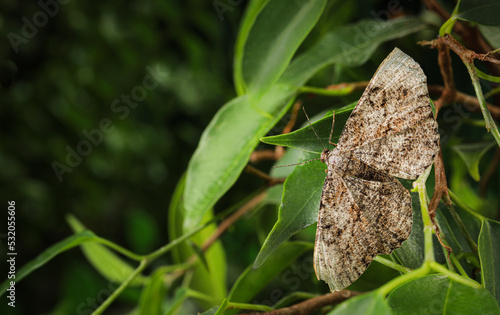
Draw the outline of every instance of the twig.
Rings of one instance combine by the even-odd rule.
[[[362,91],[365,89],[369,82],[368,81],[364,81],[365,82],[340,83],[340,84],[329,85],[326,89],[331,90],[341,90],[348,89],[351,91]]]
[[[253,163],[257,163],[257,162],[265,160],[270,160],[275,161],[280,159],[284,155],[285,151],[283,146],[276,146],[274,150],[266,150],[254,151],[251,155],[249,161]],[[290,119],[287,124],[283,129],[281,134],[285,134],[290,133],[296,123],[298,112],[302,105],[302,100],[297,100],[294,105],[292,110]]]
[[[474,59],[478,59],[482,61],[488,61],[496,64],[500,64],[500,60],[495,58],[488,53],[485,54],[477,53],[473,51],[466,48],[452,36],[448,34],[438,39],[453,50],[462,60],[467,59],[468,62],[470,62]]]
[[[271,312],[260,313],[258,312],[246,313],[243,315],[306,315],[316,311],[326,306],[334,304],[338,304],[354,296],[361,294],[361,292],[343,290],[340,291],[323,295],[313,298],[307,300],[289,307],[271,311]]]
[[[486,128],[488,132],[491,132],[497,143],[500,147],[500,133],[487,106],[486,100],[484,98],[478,76],[473,61],[476,58],[492,62],[496,62],[500,64],[500,60],[495,59],[486,54],[479,54],[467,49],[456,40],[449,34],[444,34],[446,35],[438,39],[453,50],[461,59],[468,71],[484,118]]]
[[[252,152],[251,156],[249,160],[249,161],[253,163],[257,163],[261,161],[269,160],[273,161],[277,160],[276,157],[276,150],[269,150],[265,149],[267,150],[261,150]]]
[[[456,93],[455,84],[453,77],[453,70],[451,64],[451,59],[448,47],[441,42],[438,42],[437,46],[438,50],[438,61],[442,78],[445,86],[439,99],[435,102],[436,112],[436,117],[439,110],[445,105],[453,102],[456,97]]]
[[[448,194],[448,189],[441,149],[440,148],[439,154],[435,160],[434,164],[435,172],[435,186],[433,195],[429,204],[429,215],[433,224],[434,224],[436,235],[438,239],[441,244],[446,250],[448,253],[447,257],[451,267],[449,255],[452,251],[451,247],[448,246],[442,241],[439,228],[435,221],[436,211],[443,196]]]
[[[268,174],[250,165],[247,165],[244,170],[248,173],[252,174],[260,178],[264,179],[269,187],[278,184],[284,183],[285,179],[286,178],[277,178],[269,176]]]
[[[202,251],[207,251],[214,242],[232,225],[242,216],[257,205],[264,199],[267,194],[267,190],[265,190],[255,196],[243,205],[236,211],[219,224],[216,231],[205,241],[201,247]],[[170,283],[174,281],[186,273],[190,268],[194,267],[198,257],[195,253],[187,259],[185,263],[187,267],[183,269],[176,271],[168,275],[168,279]]]
[[[455,98],[448,103],[442,105],[447,105],[455,102],[462,104],[469,110],[480,110],[479,100],[475,97],[455,90]],[[492,105],[493,104],[486,104],[489,110],[496,120],[500,119],[500,108]],[[440,94],[444,92],[445,87],[437,85],[429,85],[429,94]]]
[[[230,226],[236,222],[239,218],[259,204],[265,197],[268,194],[265,190],[260,193],[251,199],[230,216],[220,223],[217,229],[204,243],[201,250],[205,251],[227,230]]]
[[[486,52],[491,51],[493,48],[489,44],[483,37],[476,26],[471,26],[471,24],[467,22],[461,21],[456,21],[453,30],[463,39],[467,46],[471,48],[472,50]],[[451,15],[434,0],[423,0],[424,3],[430,11],[437,13],[445,22],[450,19]],[[500,67],[493,65],[489,65],[491,70],[495,70],[495,72],[500,72]]]

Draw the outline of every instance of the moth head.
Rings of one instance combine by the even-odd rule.
[[[320,162],[327,163],[328,158],[330,153],[330,150],[326,149],[324,149],[321,154],[320,160],[322,161]]]

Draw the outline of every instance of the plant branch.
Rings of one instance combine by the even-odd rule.
[[[373,260],[392,269],[396,270],[404,274],[408,273],[412,271],[411,269],[403,266],[392,261],[388,259],[386,259],[380,256],[375,256],[375,257]]]
[[[276,161],[280,159],[284,155],[285,151],[283,146],[276,146],[274,150],[266,150],[254,151],[251,155],[249,161],[253,163],[256,163],[263,160],[269,160]],[[286,134],[291,132],[296,123],[298,113],[302,105],[302,101],[298,100],[294,103],[291,114],[290,119],[286,125],[283,129],[281,134]]]
[[[445,34],[445,35],[432,42],[436,43],[440,41],[453,50],[461,59],[468,71],[483,115],[486,125],[486,129],[491,132],[500,147],[500,133],[489,111],[483,94],[481,88],[478,76],[477,75],[473,61],[474,59],[478,59],[500,64],[500,60],[493,58],[488,54],[479,54],[466,48],[449,34]]]
[[[467,212],[471,215],[475,217],[482,222],[485,218],[481,215],[471,208],[457,197],[451,190],[448,190],[449,195],[452,201],[461,208]]]
[[[284,183],[285,179],[286,178],[278,178],[272,177],[260,170],[250,165],[246,165],[245,169],[244,169],[247,173],[252,174],[258,177],[263,179],[267,182],[267,186],[270,187],[275,185],[278,184]]]
[[[451,64],[451,59],[448,47],[440,42],[439,41],[437,45],[438,51],[438,62],[440,69],[441,75],[443,79],[444,83],[444,89],[441,94],[440,98],[434,103],[436,108],[436,116],[441,108],[445,105],[453,102],[456,97],[456,93],[455,84],[453,77],[453,70]]]
[[[223,221],[219,225],[217,229],[205,242],[202,247],[203,251],[206,251],[224,232],[242,216],[250,210],[256,206],[264,199],[267,194],[265,190],[255,196],[246,203],[235,212]]]
[[[99,315],[103,313],[107,308],[128,286],[135,278],[138,275],[145,269],[148,264],[148,260],[144,259],[134,271],[127,278],[98,308],[91,314],[94,315]]]
[[[424,173],[413,183],[414,187],[416,187],[418,192],[422,216],[423,225],[424,229],[424,240],[425,256],[424,260],[427,262],[434,262],[434,254],[432,237],[432,233],[434,229],[434,224],[433,224],[428,211],[428,199],[426,189],[426,182],[431,170],[431,167],[428,167]]]
[[[449,278],[455,281],[471,287],[473,287],[477,289],[481,289],[482,287],[480,284],[475,281],[474,281],[467,277],[467,278],[463,277],[458,274],[447,269],[441,265],[435,262],[431,262],[430,265],[431,268],[436,271],[447,276]]]
[[[455,102],[463,104],[468,110],[480,110],[481,108],[478,99],[475,97],[455,90],[455,98],[451,100],[447,103],[441,105],[444,106]],[[445,87],[437,85],[428,86],[430,94],[443,94]],[[492,105],[491,104],[487,104],[488,109],[491,113],[496,119],[500,119],[500,108]]]
[[[471,26],[471,24],[467,22],[454,20],[453,23],[454,25],[453,30],[463,39],[467,46],[472,48],[473,50],[478,51],[487,52],[493,49],[485,39],[484,39],[477,26]],[[451,16],[447,11],[438,4],[436,0],[423,0],[424,3],[430,11],[437,13],[443,20],[448,22]],[[494,70],[494,72],[500,72],[500,67],[494,64],[490,66],[490,70]]]
[[[338,90],[340,91],[345,90],[349,90],[350,92],[359,91],[363,91],[369,83],[368,81],[362,81],[362,82],[342,83],[327,86],[326,90]]]
[[[447,195],[448,189],[443,160],[441,147],[439,153],[435,160],[434,164],[435,174],[435,185],[433,195],[429,204],[429,215],[433,224],[435,228],[437,238],[442,246],[448,253],[447,257],[449,262],[449,255],[452,251],[451,247],[447,246],[443,241],[440,234],[440,230],[438,226],[435,221],[436,211],[443,196]]]
[[[452,201],[449,194],[443,195],[443,199],[448,208],[449,213],[451,214],[461,233],[464,237],[469,246],[474,254],[478,254],[477,253],[478,248],[473,239],[472,237],[469,233],[462,220],[455,210],[453,206]],[[448,192],[451,194],[451,191]]]
[[[303,315],[310,314],[324,307],[329,305],[338,304],[348,299],[357,295],[361,294],[361,292],[344,290],[340,291],[323,295],[313,298],[307,300],[289,307],[279,309],[264,313],[246,313],[246,315]]]

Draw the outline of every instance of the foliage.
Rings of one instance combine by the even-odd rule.
[[[287,153],[274,165],[283,165],[317,159],[330,137],[332,113],[324,110],[334,108],[335,120],[332,140],[336,141],[360,94],[356,84],[342,83],[368,80],[382,59],[397,45],[422,65],[431,84],[441,81],[435,51],[419,47],[416,40],[456,37],[475,30],[470,22],[487,25],[482,34],[489,43],[497,43],[499,6],[495,0],[482,0],[477,8],[472,0],[461,0],[445,22],[426,9],[408,10],[399,4],[377,9],[366,0],[360,14],[353,2],[317,0],[300,1],[254,0],[246,5],[235,43],[233,71],[235,95],[219,109],[203,132],[189,164],[177,169],[186,172],[169,192],[168,225],[136,214],[130,219],[141,233],[130,232],[132,243],[151,253],[138,254],[90,231],[75,216],[67,215],[67,222],[75,233],[47,249],[18,271],[17,282],[63,253],[79,245],[91,266],[110,283],[106,299],[87,313],[100,314],[112,308],[121,294],[134,304],[124,304],[130,314],[183,314],[203,311],[207,314],[232,314],[242,310],[268,311],[289,306],[305,300],[314,302],[316,297],[328,292],[326,285],[316,281],[312,267],[312,251],[325,165],[317,161],[271,170],[269,176],[248,168],[249,160],[262,169],[271,166],[255,158],[259,151],[272,149],[271,145],[287,147]],[[365,293],[324,309],[331,314],[387,314],[431,312],[461,314],[479,313],[500,314],[500,228],[498,208],[500,183],[498,126],[488,108],[478,77],[485,78],[472,61],[460,56],[453,65],[457,92],[474,95],[476,106],[436,100],[437,120],[440,126],[442,156],[448,184],[435,203],[435,224],[430,197],[443,188],[439,178],[442,168],[428,169],[416,182],[401,182],[411,190],[414,224],[410,238],[391,255],[376,258],[365,274],[348,289]],[[115,120],[117,130],[107,135],[109,150],[115,155],[134,142],[144,150],[157,145],[160,155],[172,148],[170,143],[145,126],[145,135],[137,136],[123,124],[145,124],[139,120]],[[78,119],[68,102],[80,103],[77,90],[52,101],[54,114],[68,116],[68,121],[85,130],[89,124]],[[293,132],[277,135],[294,115],[288,114],[296,102],[302,102],[307,111],[314,113],[312,128],[306,125]],[[212,5],[219,19],[244,6],[242,2],[213,1]],[[82,69],[82,84],[97,90],[81,92],[110,94],[113,84],[96,75],[99,85],[92,85]],[[170,241],[161,246],[152,240],[141,243],[142,234],[167,228]],[[98,158],[87,169],[98,180],[107,180],[111,175],[101,174],[105,164]],[[265,178],[272,187],[245,179],[244,169]],[[185,42],[194,64],[197,59],[196,46],[187,32]],[[175,19],[175,4],[162,4],[170,19]],[[167,91],[176,90],[175,80],[164,78]],[[56,83],[64,87],[68,73],[61,71]],[[153,158],[143,162],[155,172],[158,161]],[[488,100],[498,103],[497,89],[487,93]],[[177,98],[189,98],[193,92],[182,88]],[[104,77],[119,69],[104,66]],[[111,15],[104,15],[102,24],[113,23]],[[154,144],[140,139],[149,135],[154,138]],[[9,285],[6,280],[0,288],[4,295]],[[141,40],[152,45],[154,39],[144,36]],[[108,34],[119,30],[111,27],[104,33]],[[283,183],[269,179],[286,177]],[[96,191],[97,198],[105,199],[102,192]],[[211,80],[195,71],[201,80]],[[53,153],[56,159],[66,153]],[[54,143],[65,142],[61,136]],[[463,28],[457,35],[457,24]],[[499,78],[489,75],[493,82]],[[87,177],[82,182],[93,182]]]

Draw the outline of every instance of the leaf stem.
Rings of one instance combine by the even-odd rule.
[[[486,124],[486,129],[491,132],[496,141],[498,146],[500,146],[500,134],[498,129],[492,116],[487,107],[486,101],[482,92],[479,79],[473,61],[467,61],[465,58],[461,56],[462,60],[468,69],[475,92],[478,99],[481,110]]]
[[[404,274],[408,273],[412,271],[411,269],[403,266],[392,261],[381,256],[377,256],[372,260],[376,261],[381,264],[390,268],[398,271]]]
[[[138,255],[126,249],[115,243],[103,238],[99,237],[97,237],[96,242],[104,245],[124,255],[125,256],[137,261],[140,261],[146,258],[146,257],[142,255]]]
[[[429,262],[425,262],[419,269],[413,270],[415,271],[400,276],[395,278],[379,288],[378,291],[385,296],[398,287],[407,282],[414,279],[427,275],[431,271],[430,267]]]
[[[457,197],[452,191],[448,189],[448,192],[451,199],[455,204],[464,210],[471,215],[475,217],[482,222],[485,218],[486,217],[484,217],[471,208]]]
[[[209,225],[213,220],[210,220],[210,221],[203,225],[195,229],[194,230],[179,237],[162,247],[152,253],[149,254],[145,256],[145,260],[146,259],[150,261],[154,260],[160,256],[161,256],[172,249],[174,247],[186,240],[195,234],[199,232]]]
[[[299,93],[309,93],[319,95],[332,96],[336,96],[347,95],[353,92],[354,91],[353,87],[349,86],[344,87],[339,89],[332,89],[322,88],[307,86],[303,86],[299,88]]]
[[[187,292],[187,296],[190,297],[203,301],[211,303],[213,300],[213,298],[208,295],[198,291],[190,289],[188,289]]]
[[[461,233],[464,237],[469,246],[474,253],[477,253],[478,248],[472,237],[465,226],[462,220],[455,210],[453,206],[449,195],[444,194],[443,197],[444,198],[446,202],[444,203],[447,205],[449,213],[451,214]],[[451,193],[452,195],[451,191],[447,190]]]
[[[253,310],[260,311],[269,312],[273,310],[273,308],[266,305],[254,304],[242,303],[232,302],[228,302],[227,305],[226,309],[230,308],[234,308],[248,310]]]
[[[103,313],[106,309],[128,286],[135,278],[138,275],[143,271],[148,264],[148,260],[144,259],[139,265],[116,290],[91,314],[94,315],[99,315]]]
[[[434,270],[440,273],[445,275],[451,279],[457,282],[459,282],[465,285],[479,289],[483,287],[478,283],[474,281],[469,278],[465,278],[459,275],[458,274],[447,269],[441,265],[435,262],[430,262],[430,267]]]
[[[434,252],[432,234],[434,230],[434,226],[428,212],[428,199],[426,189],[426,182],[429,175],[432,167],[428,167],[426,170],[414,183],[418,191],[423,224],[424,228],[424,242],[425,254],[424,259],[428,262],[432,262],[435,260],[434,256]]]
[[[454,265],[458,270],[463,277],[469,278],[469,277],[463,268],[456,256],[452,253],[451,252],[450,257]]]

